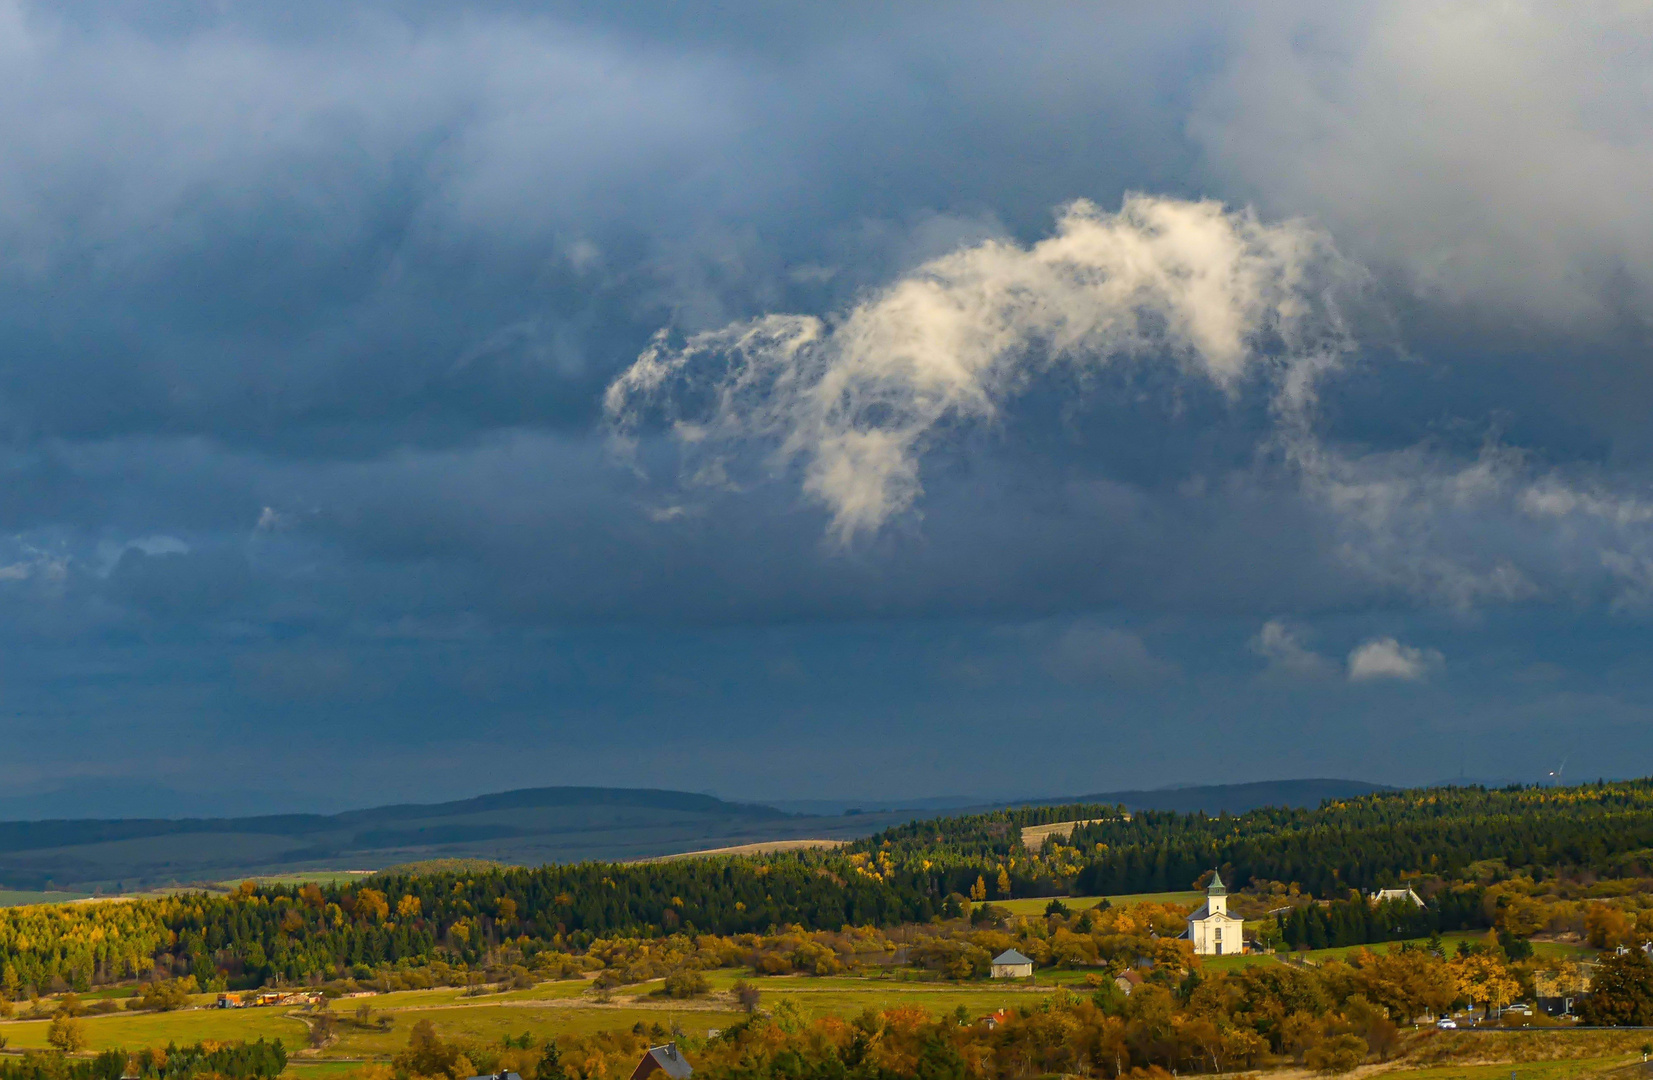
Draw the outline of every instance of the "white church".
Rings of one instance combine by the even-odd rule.
[[[1188,928],[1184,936],[1192,942],[1196,955],[1230,955],[1244,952],[1243,920],[1227,912],[1227,890],[1216,870],[1207,889],[1207,902],[1188,916]]]

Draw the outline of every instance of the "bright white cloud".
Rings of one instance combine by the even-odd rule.
[[[33,581],[59,586],[67,579],[72,559],[70,555],[60,544],[48,542],[44,547],[19,537],[13,537],[0,547],[11,561],[0,564],[0,581],[18,582]]]
[[[1229,392],[1259,368],[1273,376],[1278,406],[1299,411],[1312,396],[1314,375],[1337,362],[1350,342],[1323,290],[1350,274],[1325,237],[1298,221],[1270,224],[1212,203],[1136,195],[1113,214],[1080,200],[1062,210],[1054,235],[1027,248],[991,240],[931,261],[833,320],[801,315],[772,315],[694,336],[678,348],[661,336],[607,391],[607,415],[620,433],[634,432],[650,411],[669,422],[678,442],[694,460],[690,475],[698,481],[729,483],[729,447],[749,441],[768,445],[774,471],[801,463],[804,492],[831,511],[833,535],[844,543],[911,507],[922,491],[919,462],[926,446],[951,424],[989,420],[1041,370],[1064,363],[1082,371],[1125,358],[1168,360]]]
[[[1270,672],[1301,678],[1319,679],[1334,676],[1336,669],[1332,661],[1308,648],[1301,642],[1298,631],[1282,620],[1274,619],[1267,621],[1250,642],[1251,651],[1267,660]]]
[[[1473,461],[1454,458],[1423,445],[1399,451],[1356,454],[1321,437],[1313,408],[1319,383],[1353,346],[1336,303],[1363,274],[1339,258],[1327,239],[1297,221],[1272,225],[1211,203],[1133,196],[1116,215],[1079,201],[1063,210],[1054,235],[1026,249],[1000,239],[977,242],[926,263],[836,318],[776,314],[698,334],[675,346],[662,334],[606,392],[610,425],[627,447],[649,423],[664,423],[682,456],[684,479],[691,485],[746,487],[741,468],[756,450],[773,476],[797,468],[804,494],[830,511],[830,532],[841,544],[878,529],[918,502],[924,452],[971,422],[992,422],[1031,382],[1060,365],[1084,374],[1123,360],[1174,364],[1189,377],[1237,395],[1243,386],[1271,394],[1273,430],[1259,433],[1254,475],[1293,485],[1326,516],[1330,554],[1365,585],[1431,604],[1460,608],[1559,596],[1644,605],[1653,558],[1653,505],[1616,483],[1537,468],[1520,452],[1491,443]],[[1280,626],[1255,646],[1277,667],[1305,672],[1315,667],[1311,654],[1291,655],[1288,630]]]
[[[1348,658],[1348,676],[1351,681],[1369,681],[1383,679],[1419,681],[1444,665],[1444,657],[1439,651],[1408,646],[1391,637],[1381,637],[1365,641],[1352,650]]]

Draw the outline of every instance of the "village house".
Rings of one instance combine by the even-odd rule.
[[[1378,904],[1390,901],[1404,901],[1409,902],[1420,908],[1426,907],[1425,903],[1411,887],[1404,888],[1391,888],[1379,889],[1372,894],[1370,899],[1373,904]]]
[[[631,1076],[629,1080],[644,1080],[656,1073],[665,1074],[660,1080],[687,1080],[694,1073],[692,1068],[673,1042],[665,1045],[651,1048],[646,1052]]]
[[[1227,912],[1227,889],[1215,869],[1207,891],[1207,902],[1188,916],[1188,928],[1182,936],[1192,941],[1195,953],[1199,955],[1232,955],[1244,952],[1243,920]]]
[[[993,958],[991,962],[991,978],[1028,978],[1033,976],[1033,961],[1018,951],[1010,949]]]
[[[1144,984],[1145,980],[1139,972],[1133,969],[1129,969],[1114,979],[1115,986],[1127,997],[1137,988]]]

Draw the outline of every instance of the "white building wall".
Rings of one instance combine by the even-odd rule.
[[[1244,952],[1243,921],[1227,912],[1227,892],[1215,872],[1204,907],[1188,920],[1188,937],[1197,955],[1232,955]]]
[[[1219,936],[1216,932],[1220,926],[1220,955],[1233,955],[1243,951],[1243,921],[1225,913],[1210,914],[1200,919],[1189,919],[1189,936],[1197,955],[1218,955]]]

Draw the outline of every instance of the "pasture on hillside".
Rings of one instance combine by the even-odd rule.
[[[1381,1075],[1387,1080],[1505,1080],[1506,1075],[1519,1080],[1574,1080],[1578,1078],[1620,1075],[1641,1075],[1640,1054],[1593,1058],[1522,1063],[1513,1067],[1507,1063],[1471,1065],[1438,1066],[1410,1069],[1406,1068],[1384,1071]]]
[[[280,1075],[287,1080],[341,1080],[360,1069],[361,1063],[349,1061],[329,1061],[298,1059],[290,1058],[286,1070]]]
[[[266,875],[254,875],[249,878],[231,879],[218,882],[219,886],[226,890],[234,889],[245,880],[251,880],[262,886],[274,885],[301,886],[306,884],[329,885],[347,885],[363,880],[378,871],[370,869],[348,870],[318,870]]]
[[[280,1038],[290,1049],[305,1046],[308,1029],[304,1023],[284,1010],[269,1008],[259,1009],[225,1010],[200,1007],[161,1013],[122,1013],[84,1016],[81,1021],[87,1040],[87,1049],[94,1052],[114,1048],[161,1047],[173,1042],[183,1046],[205,1040],[228,1042]],[[46,1020],[0,1022],[0,1035],[5,1035],[8,1050],[39,1050],[48,1048],[47,1035],[50,1022]]]
[[[387,1031],[342,1024],[338,1040],[326,1048],[323,1056],[387,1058],[407,1046],[413,1024],[429,1019],[444,1040],[472,1041],[498,1046],[505,1037],[529,1033],[537,1042],[549,1036],[580,1035],[633,1028],[637,1023],[704,1037],[708,1028],[723,1029],[739,1021],[741,1014],[727,1007],[717,1008],[704,1001],[684,1002],[664,998],[649,1002],[626,1001],[606,1005],[591,1001],[536,1005],[528,1003],[473,1005],[407,1009],[389,1013],[393,1023]]]
[[[90,898],[91,894],[82,892],[56,891],[39,891],[0,889],[0,907],[15,907],[39,904],[50,904],[70,902]]]
[[[660,980],[616,988],[604,1003],[585,978],[550,982],[528,989],[478,995],[454,988],[394,992],[332,1002],[337,1038],[315,1056],[322,1058],[387,1058],[406,1046],[413,1023],[428,1018],[444,1038],[496,1043],[528,1031],[536,1037],[628,1029],[639,1023],[703,1036],[707,1028],[725,1028],[742,1018],[728,992],[742,977],[758,988],[765,1006],[789,998],[810,1018],[833,1013],[856,1015],[864,1009],[916,1005],[938,1014],[964,1007],[974,1015],[1025,1001],[1052,988],[982,982],[956,983],[909,978],[782,976],[756,977],[737,970],[708,972],[713,994],[682,1001],[658,994]],[[82,1018],[89,1051],[211,1041],[279,1039],[296,1052],[307,1046],[309,1028],[302,1010],[279,1008],[218,1009],[210,1006],[215,995],[196,995],[191,1008],[168,1012],[93,1014]],[[0,1031],[11,1050],[45,1049],[49,1020],[0,1021]]]
[[[1081,911],[1095,906],[1105,898],[1114,907],[1131,906],[1143,903],[1174,904],[1196,907],[1205,901],[1204,892],[1194,891],[1169,892],[1126,894],[1109,896],[1045,897],[990,901],[993,906],[1006,909],[1015,914],[1025,916],[1042,916],[1052,899],[1058,899],[1072,911]]]
[[[180,1044],[280,1038],[291,1050],[303,1052],[294,1062],[349,1059],[386,1059],[405,1047],[414,1023],[429,1019],[443,1038],[497,1044],[506,1037],[530,1033],[534,1039],[632,1029],[638,1024],[703,1038],[707,1030],[727,1028],[743,1019],[729,992],[741,978],[759,989],[761,1009],[787,999],[805,1016],[856,1015],[864,1010],[916,1005],[935,1015],[952,1013],[962,1006],[972,1017],[1035,1001],[1055,988],[1053,983],[957,983],[910,977],[808,976],[753,976],[741,970],[708,971],[712,994],[683,1001],[660,995],[660,980],[616,988],[605,1003],[586,979],[553,981],[528,989],[476,995],[454,988],[395,992],[332,1002],[337,1037],[319,1052],[306,1050],[309,1028],[303,1010],[279,1008],[219,1009],[211,1006],[214,995],[195,995],[193,1007],[175,1011],[89,1015],[81,1018],[89,1052]],[[0,1033],[14,1051],[46,1049],[49,1020],[0,1021]]]

